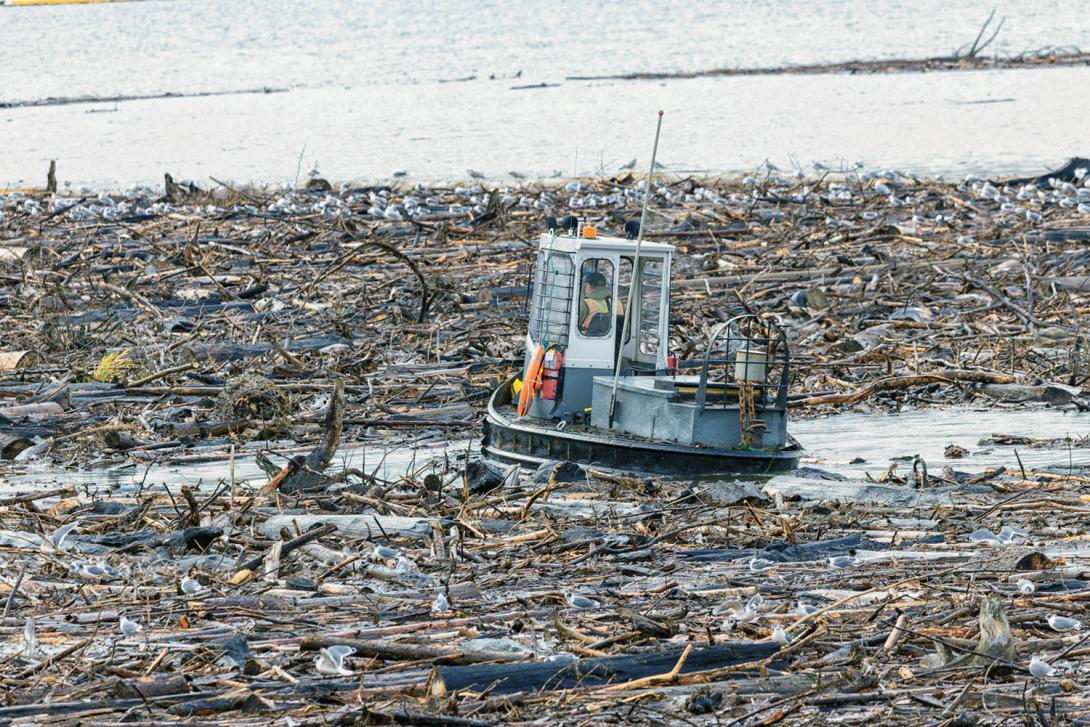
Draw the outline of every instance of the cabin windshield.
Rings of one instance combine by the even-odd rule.
[[[537,344],[554,344],[562,346],[567,345],[575,277],[575,268],[573,256],[568,253],[545,250],[541,250],[538,256],[530,321],[530,335]]]
[[[641,258],[639,264],[641,272],[633,306],[635,316],[624,342],[625,355],[643,363],[655,363],[662,344],[661,340],[662,322],[668,303],[663,297],[664,287],[665,264],[662,258],[655,257]],[[625,257],[620,260],[619,277],[619,296],[622,301],[627,301],[632,280],[632,258]],[[638,344],[632,344],[634,334]]]
[[[660,343],[660,328],[662,304],[663,276],[663,262],[657,259],[640,259],[640,266],[642,273],[639,291],[640,295],[639,308],[639,354],[654,355],[658,354]]]

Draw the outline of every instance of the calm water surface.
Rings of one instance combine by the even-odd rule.
[[[847,414],[789,421],[789,430],[806,449],[801,465],[847,476],[848,484],[866,485],[868,475],[877,479],[894,460],[898,461],[898,475],[911,476],[913,455],[922,456],[933,474],[939,474],[945,465],[971,473],[1002,466],[1017,472],[1019,456],[1026,469],[1090,467],[1090,448],[1039,449],[979,444],[980,440],[994,433],[1015,434],[1043,439],[1068,437],[1081,438],[1090,435],[1090,414],[1049,409],[998,411],[994,410],[936,409],[893,414]],[[154,465],[142,464],[74,470],[32,465],[26,474],[0,479],[0,492],[53,487],[70,483],[96,488],[147,486],[176,488],[202,481],[211,487],[230,478],[228,465],[223,461],[192,464]],[[448,460],[459,460],[479,445],[477,439],[416,446],[366,447],[346,445],[333,461],[332,469],[358,468],[390,479],[427,472],[434,468],[445,471]],[[236,482],[259,486],[268,480],[251,457],[238,457],[235,469]],[[820,480],[811,480],[803,473],[777,476],[773,481],[783,484],[812,481],[819,489],[831,487]],[[944,448],[953,443],[970,451],[964,459],[945,460]]]
[[[817,62],[944,55],[969,42],[992,7],[1007,20],[993,49],[1005,55],[1050,46],[1090,48],[1090,27],[1080,3],[918,0],[659,2],[437,2],[361,3],[350,0],[151,0],[144,2],[0,9],[0,103],[19,103],[64,98],[233,92],[269,88],[285,92],[0,109],[0,185],[41,184],[48,160],[57,158],[62,182],[110,187],[161,182],[163,171],[206,182],[209,175],[249,182],[289,183],[312,167],[337,180],[379,180],[402,168],[411,180],[457,180],[471,167],[501,181],[513,170],[529,176],[611,173],[624,161],[648,158],[655,109],[668,111],[660,156],[672,171],[744,172],[768,159],[781,166],[863,162],[868,168],[893,167],[930,174],[1013,173],[1041,169],[1087,150],[1089,68],[883,76],[800,76],[591,83],[566,80],[574,75],[778,66]]]

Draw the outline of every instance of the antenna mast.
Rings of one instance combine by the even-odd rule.
[[[621,366],[624,343],[628,338],[631,326],[632,317],[632,309],[637,285],[640,281],[640,253],[656,161],[663,111],[659,111],[650,167],[646,183],[636,243],[636,248],[632,268],[632,277],[625,312],[623,330],[621,334],[621,345],[617,351],[608,416],[608,425],[611,429],[614,422],[617,388]]]

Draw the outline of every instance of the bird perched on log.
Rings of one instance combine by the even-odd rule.
[[[602,607],[598,601],[570,591],[566,591],[564,595],[567,605],[572,608],[583,609],[596,609]]]
[[[1047,621],[1049,625],[1053,630],[1058,631],[1081,630],[1083,624],[1077,619],[1053,614],[1048,616]]]
[[[1045,661],[1034,655],[1029,662],[1029,671],[1034,677],[1039,678],[1050,676],[1054,673],[1055,669]]]
[[[126,636],[131,636],[135,635],[143,630],[143,627],[137,622],[122,615],[119,621],[119,629],[122,634]]]
[[[344,666],[344,659],[356,650],[352,647],[341,645],[335,645],[320,649],[319,655],[315,659],[315,667],[319,674],[326,676],[350,676],[353,672]]]
[[[202,584],[198,581],[185,575],[179,582],[179,587],[182,593],[186,595],[191,595],[196,593],[203,589]]]

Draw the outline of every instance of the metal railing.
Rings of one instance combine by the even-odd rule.
[[[711,335],[702,364],[696,398],[696,404],[702,413],[717,397],[723,405],[740,402],[743,388],[756,408],[786,410],[790,357],[785,333],[778,325],[771,321],[749,314],[730,319]],[[722,369],[722,376],[711,376],[713,393],[709,396],[709,376]],[[721,352],[722,356],[712,357]]]
[[[574,261],[570,255],[543,250],[539,256],[535,283],[532,295],[530,333],[535,342],[540,344],[549,343],[563,346],[567,344],[571,321],[572,301],[574,296],[575,276]]]

